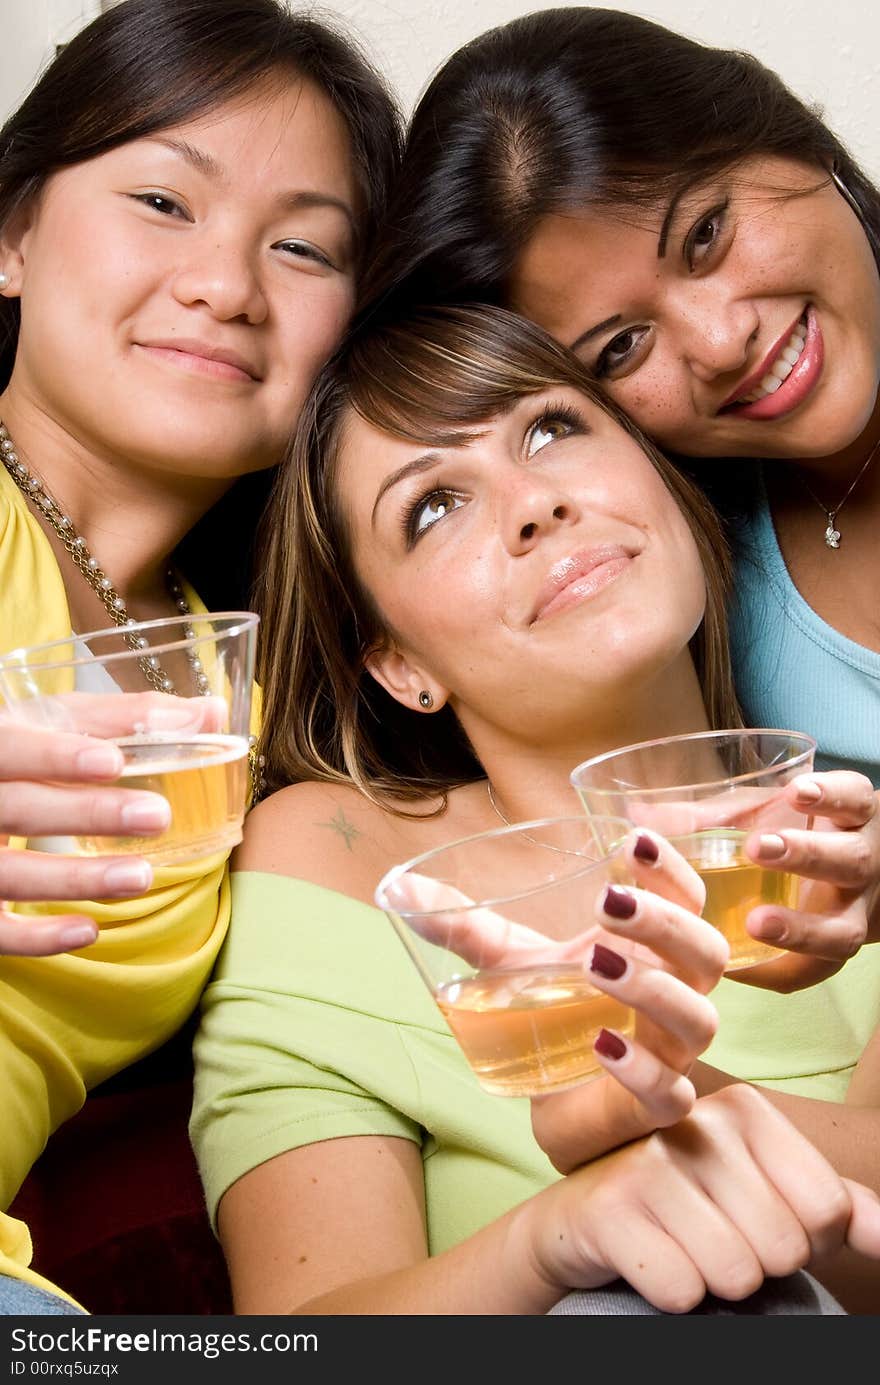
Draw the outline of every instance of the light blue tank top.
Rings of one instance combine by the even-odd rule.
[[[734,599],[731,610],[731,643],[737,687],[747,725],[805,731],[818,742],[817,769],[850,768],[864,773],[880,789],[880,654],[851,641],[820,618],[794,586],[779,547],[762,479],[754,513],[735,532],[737,563]]]

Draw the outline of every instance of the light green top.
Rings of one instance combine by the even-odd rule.
[[[196,1042],[196,1086],[191,1131],[213,1219],[224,1191],[246,1172],[280,1153],[327,1138],[367,1134],[405,1137],[419,1144],[423,1155],[430,1252],[435,1254],[463,1239],[558,1177],[532,1137],[528,1101],[484,1094],[387,918],[379,910],[323,887],[273,874],[237,873],[232,876],[232,927],[204,999],[202,1027]],[[866,947],[834,979],[795,996],[779,996],[724,980],[714,994],[722,1013],[721,1031],[705,1057],[726,1071],[810,1096],[842,1100],[851,1068],[880,1015],[880,946]]]
[[[814,987],[788,995],[761,990],[724,978],[710,996],[720,1015],[719,1031],[703,1059],[717,1068],[768,1087],[808,1097],[832,1101],[843,1101],[855,1065],[880,1020],[880,943],[867,945],[831,978]]]
[[[203,1020],[196,1044],[196,1087],[191,1129],[212,1219],[223,1192],[244,1173],[282,1152],[328,1138],[356,1135],[402,1136],[422,1146],[429,1246],[434,1255],[462,1240],[559,1177],[532,1137],[528,1101],[489,1095],[480,1088],[435,1004],[383,912],[327,888],[273,874],[235,873],[232,877],[234,923],[203,1001]]]

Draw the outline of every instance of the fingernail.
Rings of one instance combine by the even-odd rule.
[[[147,831],[165,828],[171,823],[171,813],[169,804],[157,795],[151,796],[125,805],[120,812],[122,826],[130,832]]]
[[[807,776],[799,776],[793,782],[798,797],[802,800],[813,803],[817,802],[822,796],[822,790],[819,784],[813,779]]]
[[[784,940],[786,933],[785,925],[782,920],[775,918],[765,918],[761,923],[759,936],[762,941],[775,942],[780,942]]]
[[[151,707],[147,712],[145,720],[141,725],[144,730],[155,731],[181,730],[189,728],[198,729],[202,721],[202,712],[198,698],[193,698],[188,701],[194,705],[186,706]]]
[[[600,944],[595,943],[590,964],[590,970],[606,979],[617,980],[623,976],[627,969],[627,961],[614,951]]]
[[[145,862],[118,862],[110,865],[104,870],[103,887],[111,893],[138,895],[147,891],[152,883],[153,873],[149,864]]]
[[[97,936],[97,927],[93,924],[85,923],[81,924],[74,924],[64,928],[59,935],[59,941],[64,950],[75,950],[89,945],[95,941]]]
[[[625,1041],[613,1032],[603,1028],[599,1032],[594,1044],[595,1051],[609,1059],[617,1061],[624,1057],[627,1051],[627,1045]]]
[[[633,855],[639,860],[647,864],[656,864],[659,859],[659,848],[655,840],[646,834],[640,833],[633,847]]]
[[[615,885],[608,885],[606,890],[602,906],[605,913],[610,917],[621,920],[631,919],[635,914],[637,906],[635,898],[629,890]]]
[[[76,758],[77,769],[84,775],[105,778],[118,778],[124,769],[124,757],[117,746],[109,744],[92,746],[79,752]]]
[[[785,855],[787,848],[785,840],[777,834],[760,835],[759,842],[759,853],[762,858],[773,860],[778,859]]]

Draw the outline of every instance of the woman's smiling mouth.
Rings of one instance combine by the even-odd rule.
[[[824,346],[821,332],[813,309],[808,305],[800,317],[771,351],[759,369],[738,386],[736,393],[721,406],[719,413],[734,413],[739,417],[759,420],[780,418],[798,407],[818,383],[824,363]]]
[[[632,560],[634,555],[620,545],[614,544],[581,551],[567,557],[555,564],[542,588],[530,623],[534,624],[559,613],[593,596],[616,579]]]

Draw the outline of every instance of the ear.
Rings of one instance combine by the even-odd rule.
[[[448,690],[439,685],[436,679],[424,671],[393,645],[383,645],[371,649],[364,659],[364,667],[379,685],[395,700],[405,707],[418,712],[437,711],[444,705],[448,697]],[[426,707],[419,697],[426,692],[430,695],[430,702]]]
[[[14,211],[0,231],[0,275],[2,275],[0,295],[10,298],[19,297],[21,290],[28,237],[35,221],[36,200],[32,197]]]

